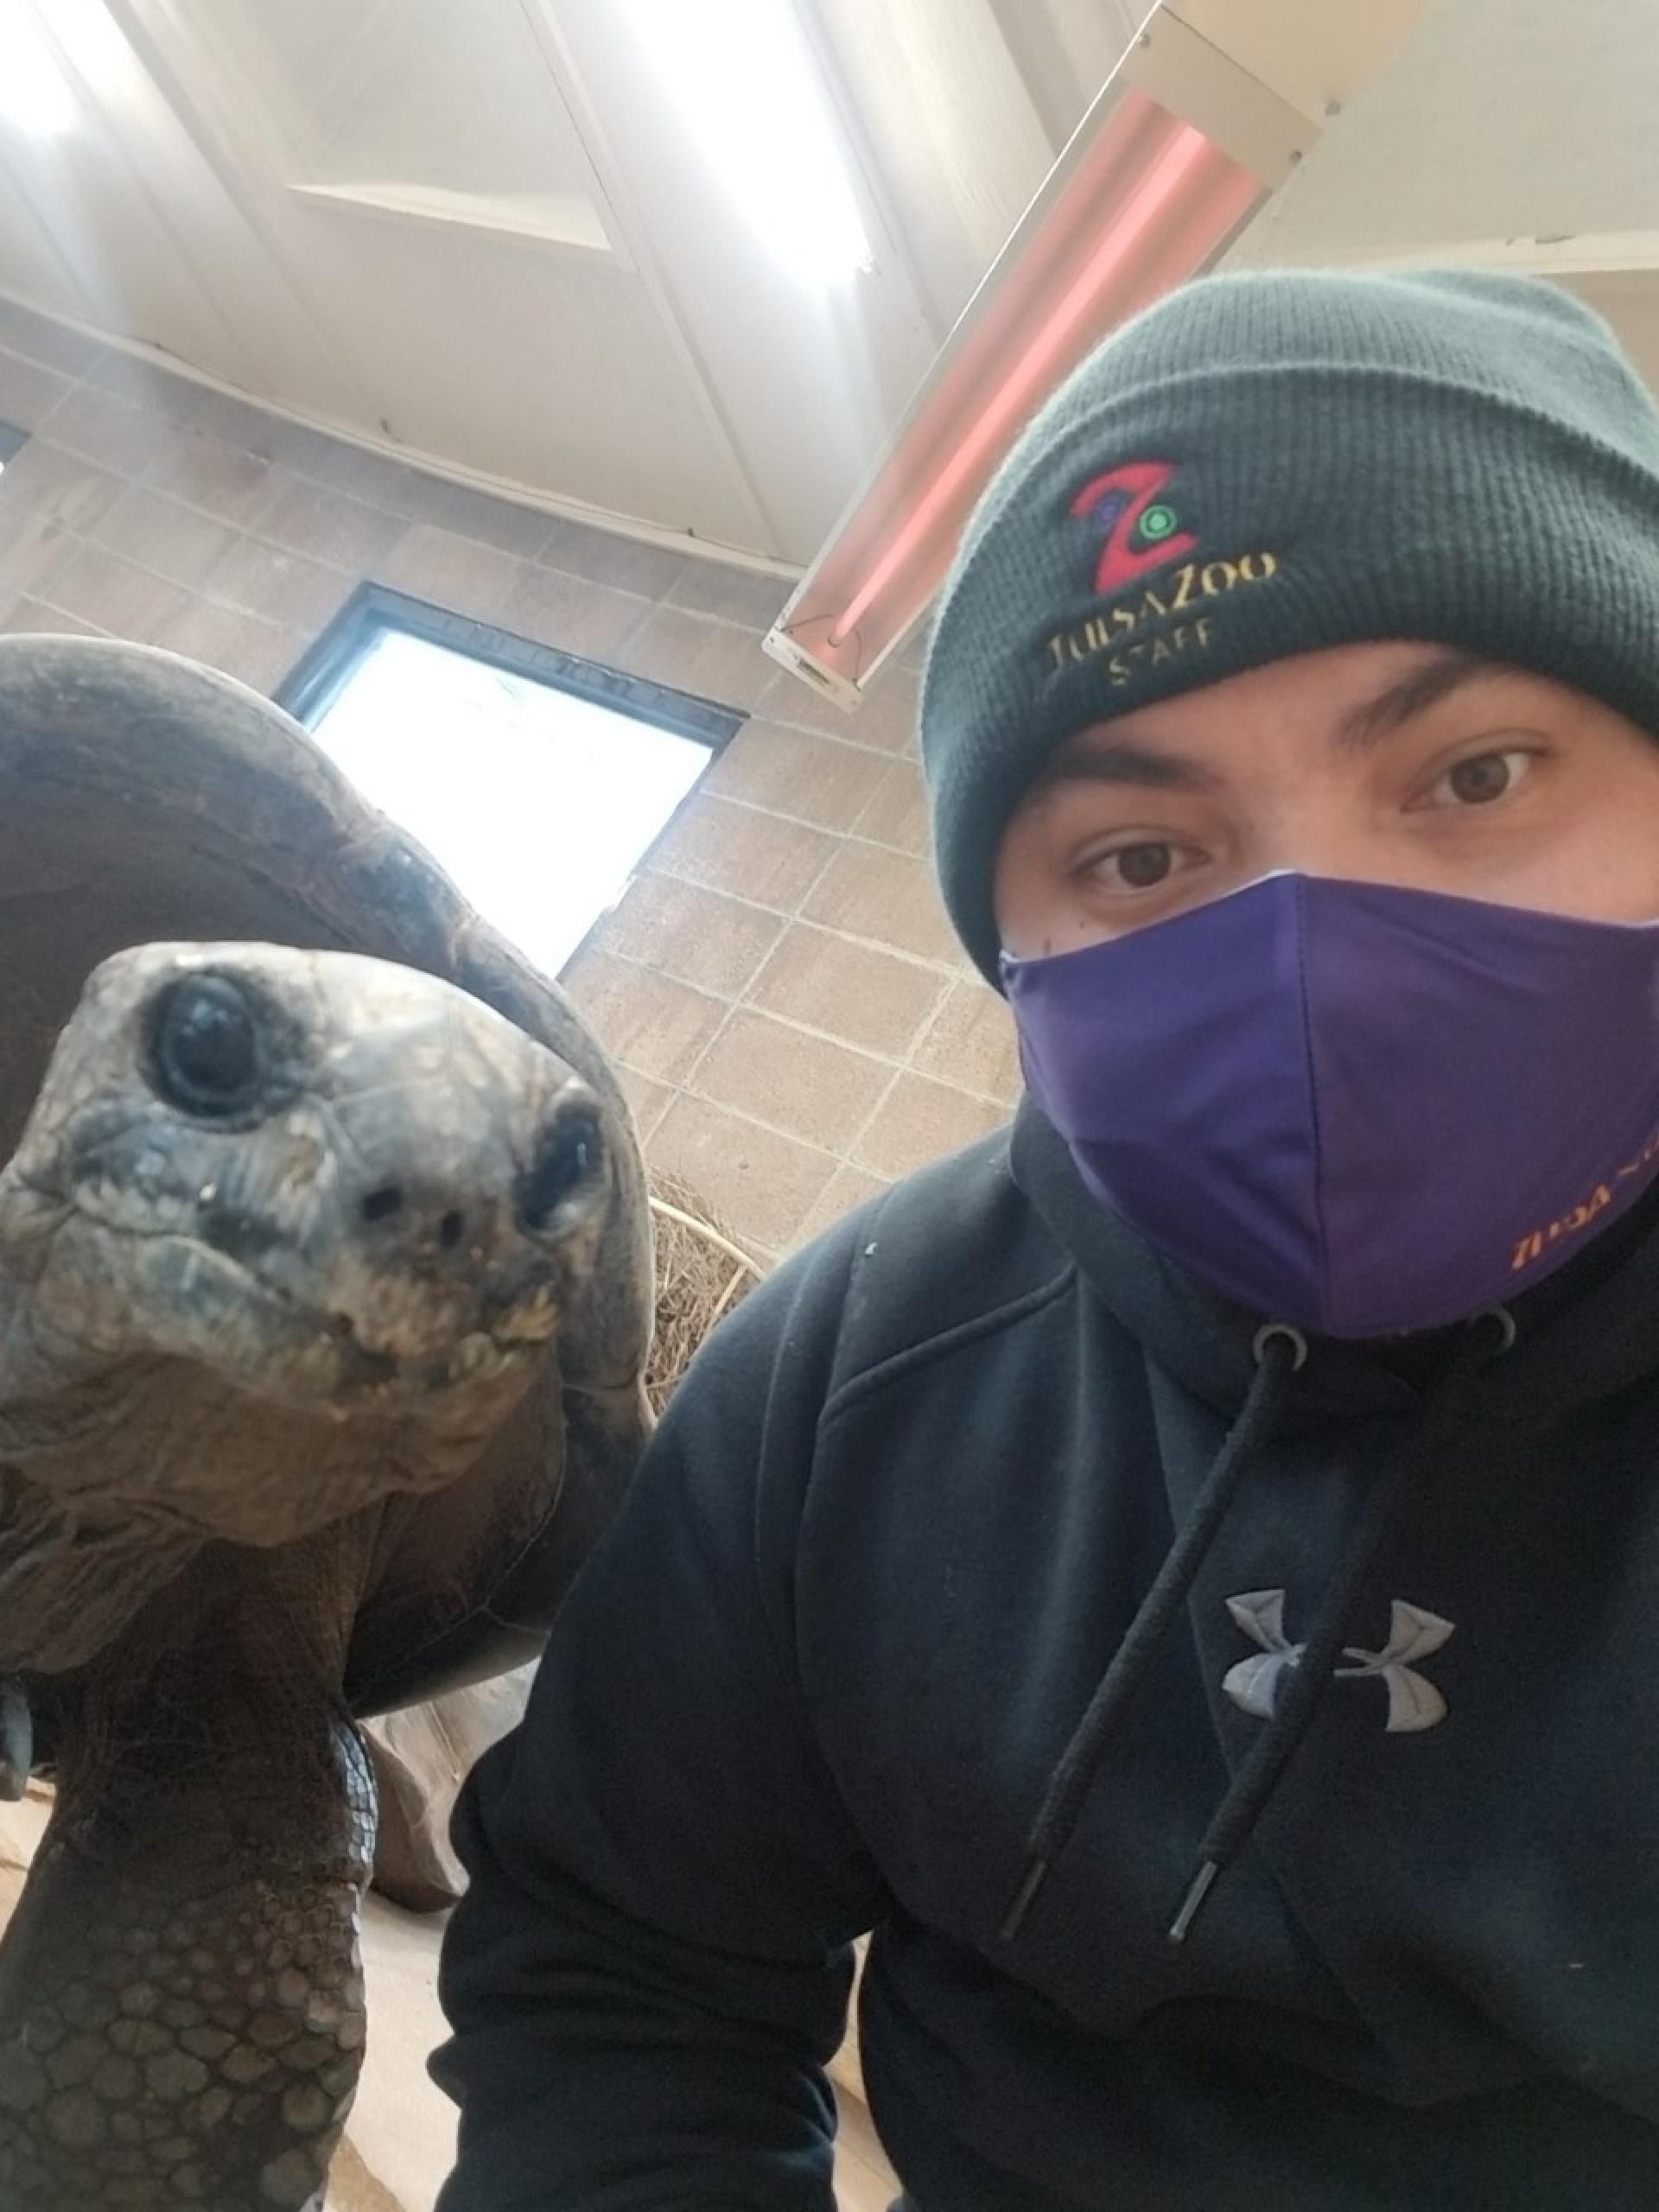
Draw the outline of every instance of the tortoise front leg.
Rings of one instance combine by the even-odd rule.
[[[10,2212],[168,2212],[195,2203],[216,2212],[296,2212],[317,2201],[356,2085],[365,2030],[356,1912],[373,1859],[372,1777],[358,1737],[318,1672],[339,1655],[285,1585],[282,1559],[215,1551],[146,1612],[108,1658],[76,1684],[59,1728],[58,1804],[0,1955],[0,2203]]]

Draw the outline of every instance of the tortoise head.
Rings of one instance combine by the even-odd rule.
[[[188,1403],[200,1433],[242,1433],[232,1452],[168,1448],[128,1471],[150,1503],[245,1541],[280,1540],[314,1516],[308,1477],[339,1456],[325,1444],[294,1448],[306,1427],[343,1431],[356,1466],[378,1455],[390,1487],[424,1487],[466,1466],[524,1391],[590,1268],[613,1196],[613,1172],[594,1093],[551,1052],[463,990],[378,958],[239,944],[142,945],[101,963],[60,1038],[17,1151],[0,1176],[0,1268],[13,1287],[10,1350],[0,1352],[0,1401],[9,1401],[11,1459],[35,1406],[47,1452],[37,1471],[109,1495],[125,1452],[66,1451],[62,1423],[80,1433],[92,1404]],[[247,1482],[249,1436],[285,1437],[288,1510],[274,1511],[267,1484]]]
[[[569,1405],[637,1440],[652,1309],[650,1233],[642,1163],[615,1071],[563,995],[473,912],[426,853],[366,804],[289,717],[237,684],[169,654],[100,639],[0,638],[0,1167],[6,1162],[0,1253],[0,1616],[16,1621],[28,1560],[65,1581],[64,1531],[137,1541],[137,1526],[276,1545],[397,1492],[474,1484],[475,1521],[514,1498],[545,1515],[561,1492]]]

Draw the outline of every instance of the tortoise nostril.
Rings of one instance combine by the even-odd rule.
[[[403,1192],[398,1185],[392,1184],[381,1186],[367,1195],[361,1202],[360,1212],[363,1221],[372,1224],[391,1217],[401,1211],[404,1203]]]
[[[461,1243],[465,1229],[464,1217],[459,1211],[450,1210],[444,1214],[439,1224],[439,1241],[444,1249],[453,1249]]]

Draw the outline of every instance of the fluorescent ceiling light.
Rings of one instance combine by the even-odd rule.
[[[640,857],[710,760],[709,747],[398,631],[378,635],[311,734],[371,802],[408,830],[442,865],[467,899],[545,974],[556,976],[595,922],[620,895]]]
[[[70,89],[48,45],[30,0],[0,0],[0,120],[36,138],[60,136],[73,129],[78,111]]]
[[[730,199],[777,257],[793,272],[820,283],[842,282],[872,262],[870,245],[849,181],[835,125],[790,0],[626,0],[634,35],[656,67],[691,137]]]

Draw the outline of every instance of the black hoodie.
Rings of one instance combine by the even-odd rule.
[[[864,2071],[879,2131],[921,2212],[1655,2212],[1659,2182],[1659,1235],[1644,1221],[1529,1295],[1504,1331],[1436,1403],[1437,1347],[1405,1359],[1321,1340],[1266,1393],[1256,1324],[1162,1262],[1085,1195],[1052,1131],[1027,1107],[1014,1130],[899,1186],[782,1270],[717,1333],[677,1395],[623,1513],[560,1615],[524,1727],[480,1764],[456,1821],[472,1885],[449,1933],[442,1991],[455,2032],[433,2070],[462,2107],[461,2158],[442,2212],[828,2212],[832,2113],[821,2069],[841,2033],[853,1936],[874,1929],[861,2012]],[[1074,1783],[1078,1815],[1009,1941],[1033,1816],[1248,1400],[1257,1433],[1186,1593]],[[1262,1740],[1339,1573],[1363,1567],[1315,1704],[1183,1944],[1169,1937],[1217,1808]],[[1389,1485],[1396,1495],[1361,1556],[1356,1531]]]

